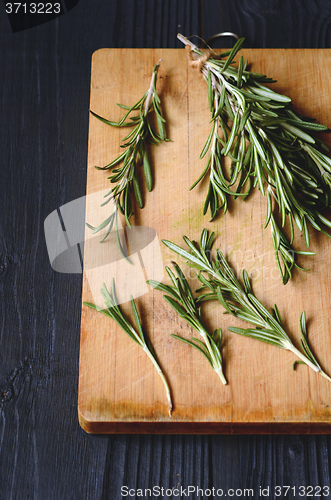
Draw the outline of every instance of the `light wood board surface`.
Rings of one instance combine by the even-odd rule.
[[[278,304],[288,332],[297,347],[300,342],[299,318],[302,310],[306,311],[311,346],[325,371],[331,374],[330,297],[330,268],[331,240],[311,229],[311,250],[316,251],[317,256],[300,258],[299,265],[311,268],[309,272],[295,271],[292,282],[283,287],[276,267],[269,228],[263,229],[266,212],[266,201],[257,190],[244,202],[238,200],[230,203],[228,212],[212,222],[202,212],[207,186],[205,181],[190,192],[190,187],[203,170],[205,163],[199,156],[210,130],[206,83],[198,72],[188,67],[184,49],[102,49],[92,55],[91,110],[111,120],[119,120],[123,113],[116,103],[131,105],[148,89],[153,65],[162,58],[157,86],[167,124],[167,134],[171,141],[149,148],[155,186],[150,194],[143,190],[145,206],[142,210],[136,209],[131,221],[140,243],[139,251],[130,257],[134,265],[124,265],[117,254],[116,243],[111,239],[101,244],[86,230],[82,301],[102,303],[98,292],[104,280],[109,287],[113,276],[121,299],[126,300],[128,291],[134,295],[143,324],[151,339],[159,360],[170,383],[174,404],[173,415],[169,418],[164,387],[152,364],[143,351],[127,337],[113,321],[82,305],[78,414],[81,426],[88,432],[99,433],[200,433],[331,432],[331,384],[302,364],[293,372],[294,354],[229,332],[227,326],[240,326],[239,320],[224,314],[219,303],[210,303],[203,308],[203,318],[210,329],[221,327],[224,333],[225,374],[229,384],[225,387],[200,353],[170,337],[171,332],[190,338],[193,333],[164,300],[161,292],[153,291],[144,284],[147,278],[162,279],[164,266],[176,259],[188,278],[194,275],[181,259],[162,245],[161,238],[183,245],[182,234],[197,241],[204,227],[216,232],[216,247],[220,247],[237,273],[246,268],[251,278],[256,296],[268,307]],[[331,127],[331,102],[330,50],[255,49],[242,51],[253,71],[264,73],[278,81],[271,88],[291,97],[296,110]],[[101,210],[102,192],[109,190],[108,172],[97,171],[94,167],[107,164],[120,153],[119,143],[128,130],[109,127],[90,116],[87,186],[86,221],[94,225],[100,223],[105,212]],[[294,248],[303,249],[304,241],[301,234],[296,233]],[[133,317],[126,301],[122,309]],[[331,139],[325,133],[323,137],[330,145]]]

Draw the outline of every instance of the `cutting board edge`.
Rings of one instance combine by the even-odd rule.
[[[202,434],[206,435],[225,434],[243,434],[247,435],[252,434],[266,435],[281,434],[331,434],[331,423],[323,422],[304,422],[300,421],[292,422],[285,421],[279,422],[189,422],[173,422],[169,421],[165,422],[137,421],[128,422],[118,421],[110,422],[104,421],[104,422],[87,419],[78,407],[78,419],[81,427],[87,434]]]

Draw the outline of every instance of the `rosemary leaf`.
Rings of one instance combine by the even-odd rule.
[[[196,299],[197,303],[207,300],[218,300],[227,312],[238,318],[254,324],[258,327],[245,329],[234,327],[229,327],[230,331],[292,351],[301,361],[331,382],[331,379],[322,369],[313,354],[309,346],[304,312],[300,319],[300,327],[302,335],[302,340],[301,344],[304,352],[299,351],[294,345],[285,330],[277,305],[270,313],[253,293],[247,272],[243,272],[243,287],[238,280],[221,251],[217,249],[216,258],[212,259],[210,253],[212,241],[205,228],[200,239],[200,245],[195,244],[186,237],[182,237],[190,249],[189,253],[174,243],[162,240],[166,246],[181,256],[186,258],[189,266],[200,269],[197,276],[202,285],[199,290],[203,293]],[[201,273],[205,273],[203,279]]]
[[[201,154],[201,158],[209,154],[208,162],[198,180],[193,184],[192,189],[208,174],[210,179],[207,195],[203,209],[204,215],[209,208],[212,221],[222,208],[226,213],[228,196],[247,198],[253,186],[258,186],[262,195],[268,194],[265,228],[271,223],[271,230],[277,264],[284,285],[292,276],[292,270],[295,265],[295,256],[300,253],[292,248],[294,234],[292,222],[294,221],[300,231],[304,231],[305,241],[309,245],[307,222],[316,229],[330,236],[324,228],[331,228],[331,222],[323,215],[323,211],[331,205],[331,158],[325,154],[329,149],[322,141],[314,137],[309,133],[327,130],[327,127],[299,114],[292,109],[290,97],[278,93],[263,84],[275,81],[263,75],[248,71],[241,55],[237,69],[232,65],[233,59],[242,46],[244,39],[238,40],[232,50],[216,58],[211,54],[206,55],[184,36],[179,33],[178,37],[190,50],[191,60],[200,62],[201,72],[208,85],[208,98],[213,122],[211,131]],[[281,225],[283,228],[288,217],[291,227],[291,237],[289,241],[282,230],[274,226],[272,199],[281,215]],[[223,156],[229,156],[232,161],[231,175],[228,181],[221,162]],[[236,186],[235,191],[229,188]]]
[[[106,286],[104,283],[101,292],[107,309],[102,309],[93,304],[88,302],[84,302],[85,305],[112,318],[130,338],[140,346],[145,352],[152,362],[163,382],[166,392],[168,402],[169,414],[171,416],[173,405],[169,386],[167,380],[162,371],[148,337],[143,329],[135,303],[131,296],[131,306],[135,322],[135,326],[132,325],[123,313],[119,305],[116,297],[114,280],[111,293],[108,291]]]
[[[112,173],[108,179],[113,184],[117,185],[108,193],[106,203],[113,200],[113,212],[104,222],[95,227],[86,225],[96,233],[105,228],[117,217],[117,210],[124,214],[126,224],[130,227],[130,219],[133,213],[132,193],[139,208],[142,208],[144,204],[138,178],[138,166],[143,165],[144,174],[147,190],[152,191],[153,181],[146,145],[147,142],[154,144],[169,140],[165,138],[164,119],[161,114],[160,105],[160,99],[156,91],[156,83],[158,70],[160,65],[160,60],[153,69],[150,86],[147,92],[131,107],[120,104],[118,105],[127,111],[119,122],[110,121],[91,111],[93,116],[108,125],[115,127],[134,127],[123,140],[121,146],[125,151],[105,166],[96,168],[102,170],[113,169]],[[158,130],[153,128],[149,120],[153,110],[157,118]],[[110,233],[110,228],[102,240],[103,242]],[[136,116],[129,116],[133,112],[138,112]]]
[[[164,295],[165,299],[178,314],[191,326],[198,332],[202,339],[202,341],[198,339],[187,340],[177,335],[171,335],[179,340],[183,341],[202,352],[208,360],[212,367],[220,378],[223,384],[227,384],[222,368],[221,342],[222,338],[222,333],[220,329],[215,331],[211,336],[207,331],[201,320],[200,309],[197,305],[196,301],[193,296],[191,289],[183,273],[178,265],[173,261],[172,263],[176,273],[176,276],[169,267],[165,268],[174,286],[164,285],[152,280],[146,281],[149,285],[158,290],[168,293],[170,295]]]

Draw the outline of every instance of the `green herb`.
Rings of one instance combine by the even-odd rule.
[[[138,165],[143,165],[145,181],[148,192],[153,189],[153,180],[146,146],[146,142],[156,145],[162,141],[167,141],[164,126],[165,120],[162,116],[160,106],[160,99],[156,90],[157,73],[160,65],[160,60],[154,67],[149,89],[137,103],[130,107],[118,104],[122,108],[127,111],[119,122],[110,121],[91,111],[91,114],[106,124],[115,127],[134,127],[124,139],[121,147],[126,150],[104,167],[95,167],[100,170],[112,169],[112,174],[108,178],[111,184],[117,183],[105,196],[105,200],[101,207],[112,201],[114,208],[109,217],[96,227],[86,224],[95,233],[108,227],[107,231],[102,241],[108,237],[115,222],[115,228],[119,249],[123,252],[118,236],[117,209],[124,215],[127,226],[131,227],[129,220],[133,213],[133,205],[131,195],[133,194],[139,208],[143,208],[143,200],[139,184],[137,170]],[[156,117],[158,128],[158,132],[153,127],[150,120],[152,108]],[[133,116],[129,116],[134,111],[138,112]]]
[[[170,416],[173,408],[169,385],[163,373],[157,360],[156,355],[149,339],[142,326],[135,303],[131,296],[131,306],[136,326],[132,326],[128,320],[124,315],[119,305],[116,297],[114,281],[113,282],[111,294],[104,283],[101,292],[107,309],[102,309],[93,304],[88,302],[84,302],[85,305],[106,315],[116,321],[116,322],[129,337],[141,347],[151,360],[162,380],[165,387],[167,396]]]
[[[200,244],[196,245],[185,236],[183,238],[189,249],[188,251],[169,241],[163,240],[164,245],[188,261],[188,265],[195,268],[199,271],[197,276],[203,286],[198,290],[204,292],[198,297],[198,302],[217,299],[227,312],[242,320],[254,324],[255,328],[242,329],[242,328],[229,327],[230,331],[268,343],[291,351],[304,363],[331,382],[330,377],[324,372],[310,350],[306,328],[305,313],[301,314],[300,323],[302,338],[302,345],[304,353],[300,352],[293,344],[285,330],[279,310],[275,304],[270,313],[255,296],[246,270],[243,271],[243,286],[239,281],[219,248],[216,252],[216,258],[211,258],[211,251],[214,239],[214,233],[209,234],[205,228],[201,235]]]
[[[293,111],[290,98],[275,92],[263,84],[275,81],[263,75],[248,71],[246,62],[240,57],[238,69],[231,65],[236,55],[242,46],[244,39],[238,40],[232,50],[219,56],[211,53],[206,55],[180,33],[177,37],[187,46],[191,59],[191,65],[199,67],[208,85],[208,98],[212,119],[212,129],[201,155],[203,158],[209,150],[207,165],[193,187],[209,174],[209,187],[204,207],[204,214],[210,207],[211,221],[222,207],[226,212],[228,195],[245,198],[256,185],[264,196],[267,185],[268,205],[265,227],[271,222],[273,240],[277,262],[284,284],[289,280],[297,255],[302,253],[293,249],[294,224],[304,233],[306,245],[309,246],[308,223],[317,230],[327,234],[324,228],[331,228],[331,222],[321,214],[331,203],[331,159],[325,154],[329,148],[321,141],[313,137],[311,133],[327,130],[327,127],[318,123]],[[288,241],[272,215],[273,210],[272,201],[278,206],[282,228],[288,217],[291,229],[291,237]],[[229,156],[231,160],[231,170],[228,178],[222,168],[221,160],[223,156]],[[313,252],[302,252],[310,256]]]
[[[223,384],[227,383],[222,370],[222,357],[221,353],[222,335],[221,329],[215,330],[212,336],[208,333],[201,320],[201,308],[197,306],[190,287],[186,279],[179,266],[174,262],[172,262],[177,275],[172,272],[170,268],[166,267],[166,270],[174,286],[165,285],[153,280],[147,281],[152,287],[168,294],[164,296],[165,299],[178,314],[182,318],[199,333],[203,341],[195,338],[188,340],[177,335],[170,335],[173,337],[186,343],[199,350],[206,357],[213,368],[220,378]]]

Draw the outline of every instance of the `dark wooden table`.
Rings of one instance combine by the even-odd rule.
[[[291,486],[286,498],[303,498],[299,486],[330,487],[331,436],[156,436],[124,435],[98,436],[88,435],[79,427],[77,417],[77,398],[80,324],[81,274],[63,274],[53,271],[49,262],[44,234],[44,220],[53,210],[85,194],[91,54],[101,47],[179,47],[176,37],[177,31],[206,38],[220,31],[230,30],[246,37],[246,47],[331,47],[330,2],[319,0],[218,0],[80,0],[76,7],[51,22],[13,33],[3,4],[0,9],[0,267],[0,500],[23,500],[120,499],[122,485],[135,489],[183,487],[188,496],[187,486],[221,489],[230,496],[233,490],[251,488],[255,491],[254,498],[259,498],[259,488],[271,488],[268,498],[285,498],[284,492],[277,497],[277,486]],[[167,495],[142,496],[137,492],[127,498],[167,498]],[[194,493],[186,498],[198,498]]]

